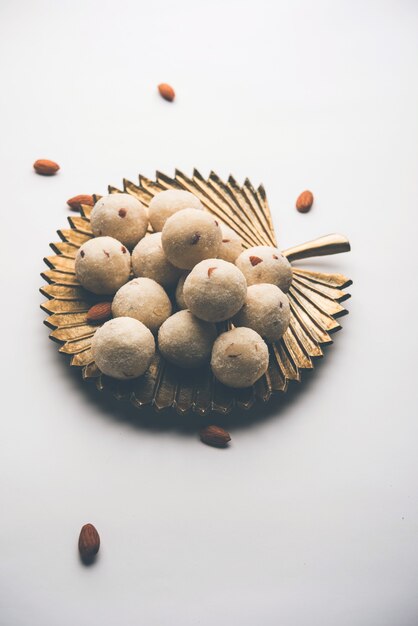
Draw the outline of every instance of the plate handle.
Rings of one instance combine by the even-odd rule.
[[[331,255],[350,251],[350,244],[347,238],[343,235],[334,233],[316,239],[287,249],[282,252],[290,262],[297,260],[318,256]]]

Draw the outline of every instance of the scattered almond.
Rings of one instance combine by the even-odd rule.
[[[94,206],[94,201],[93,196],[85,194],[81,194],[67,200],[67,203],[70,208],[75,211],[80,211],[82,205]]]
[[[44,159],[38,159],[33,165],[35,171],[39,174],[48,176],[53,175],[60,169],[60,166],[56,163],[50,160]]]
[[[261,262],[262,262],[262,259],[260,257],[254,256],[250,256],[249,259],[252,266],[255,266]]]
[[[296,203],[296,207],[299,212],[303,213],[307,213],[311,208],[314,202],[314,198],[312,192],[308,190],[304,190],[298,197]]]
[[[87,313],[86,321],[91,324],[95,324],[103,322],[111,318],[111,302],[101,302],[103,303],[98,303],[91,307]]]
[[[80,555],[84,563],[85,562],[91,562],[99,550],[100,546],[100,537],[96,529],[93,525],[89,523],[83,526],[80,533],[78,546]]]
[[[168,84],[163,83],[158,85],[158,89],[160,94],[165,100],[169,101],[173,101],[175,97],[175,93],[173,88]]]
[[[218,426],[214,425],[210,425],[200,430],[200,438],[202,442],[208,445],[216,447],[226,447],[228,443],[231,439],[230,434],[224,429]]]
[[[210,277],[213,272],[213,271],[217,269],[216,267],[212,267],[208,268],[208,277]]]

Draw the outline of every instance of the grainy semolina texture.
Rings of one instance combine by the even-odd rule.
[[[183,289],[184,287],[184,283],[188,275],[188,273],[184,273],[180,278],[177,284],[177,286],[175,292],[175,298],[177,305],[180,309],[187,309],[187,306],[184,299]]]
[[[149,205],[148,210],[149,220],[154,231],[162,231],[164,225],[167,219],[180,210],[191,208],[202,210],[204,209],[199,199],[191,193],[185,190],[167,190],[161,192],[154,196]]]
[[[288,328],[290,320],[290,311],[289,300],[282,290],[275,285],[263,283],[261,284],[255,284],[248,287],[246,299],[243,306],[233,319],[234,325],[251,328],[267,341],[271,342],[279,340]]]
[[[191,269],[198,263],[204,259],[216,257],[220,248],[222,237],[221,230],[218,221],[208,212],[195,209],[183,209],[170,217],[166,222],[162,231],[162,246],[167,259],[175,266],[182,269]]]
[[[189,310],[195,315],[201,319],[212,322],[218,322],[226,320],[236,314],[243,305],[246,297],[247,287],[245,279],[241,271],[234,265],[221,259],[207,259],[196,265],[187,277],[184,284],[183,291],[184,300]]]
[[[118,317],[107,322],[95,332],[92,342],[92,351],[94,359],[99,369],[105,374],[113,378],[124,380],[140,377],[147,369],[155,352],[155,342],[152,333],[139,321],[129,317]]]
[[[224,224],[220,224],[221,231],[222,235],[222,240],[220,248],[217,257],[229,262],[234,263],[243,250],[242,240],[238,234],[228,226]]]
[[[156,232],[145,237],[137,244],[132,253],[132,266],[135,276],[149,278],[154,280],[164,287],[170,287],[176,284],[182,274],[182,270],[172,265],[167,259],[164,253],[161,242],[161,232]]]
[[[241,270],[246,278],[248,285],[263,283],[270,283],[275,285],[285,292],[289,290],[292,280],[292,269],[288,260],[276,248],[267,246],[257,246],[244,250],[236,260],[236,264]]]
[[[216,340],[213,347],[211,361],[212,370],[216,378],[225,385],[235,388],[244,388],[252,385],[267,371],[269,360],[268,347],[259,334],[249,328],[239,327],[221,334]]]
[[[128,281],[131,268],[131,257],[128,249],[119,241],[111,237],[106,236],[93,238],[84,243],[78,250],[75,261],[75,271],[77,279],[85,289],[97,294],[113,294],[123,285]]]
[[[131,249],[143,238],[147,230],[148,224],[148,219],[145,208],[139,200],[131,195],[126,193],[117,193],[104,196],[97,201],[91,213],[91,224],[92,230],[95,236],[111,236],[118,240],[126,246]]]
[[[164,321],[171,315],[172,309],[171,302],[163,288],[157,283],[151,279],[147,278],[135,278],[129,282],[116,293],[112,303],[112,313],[114,317],[130,317],[140,321],[154,333],[155,333]]]
[[[203,321],[197,318],[188,310],[181,310],[170,317],[161,325],[158,335],[158,346],[161,353],[167,360],[176,365],[185,368],[199,367],[210,361],[212,347],[217,334],[216,328],[215,324]]]

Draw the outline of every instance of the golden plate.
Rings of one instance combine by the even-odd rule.
[[[293,268],[293,282],[288,294],[291,308],[291,323],[281,340],[269,346],[270,360],[268,371],[254,386],[244,389],[231,389],[218,382],[212,375],[209,367],[191,371],[182,370],[168,363],[157,353],[147,372],[140,378],[129,381],[118,381],[102,375],[92,359],[91,340],[98,327],[86,323],[86,313],[93,303],[107,298],[95,296],[82,288],[75,277],[74,261],[78,248],[93,235],[90,226],[91,207],[83,206],[80,216],[69,217],[70,228],[57,231],[62,242],[49,244],[55,254],[44,259],[49,268],[42,276],[49,284],[41,288],[41,292],[49,299],[40,306],[48,315],[45,324],[53,329],[49,337],[61,344],[60,351],[71,356],[71,366],[82,367],[83,379],[95,379],[98,390],[108,389],[117,399],[129,399],[137,408],[152,404],[157,410],[172,407],[182,414],[192,411],[204,416],[212,411],[225,414],[235,406],[250,409],[256,400],[267,402],[275,392],[286,392],[290,381],[300,381],[302,370],[313,368],[315,358],[323,356],[322,346],[332,343],[331,334],[341,328],[336,318],[347,312],[340,303],[351,295],[342,290],[352,282],[341,274],[329,274]],[[132,194],[147,206],[154,195],[165,189],[185,189],[198,196],[205,208],[236,231],[242,238],[245,247],[260,245],[276,245],[274,229],[264,187],[254,188],[248,179],[240,187],[232,176],[225,183],[213,172],[206,181],[196,169],[190,178],[177,170],[173,179],[157,171],[155,182],[140,175],[138,185],[124,179],[123,191]],[[282,252],[290,262],[314,256],[333,254],[351,250],[348,240],[340,235],[329,235]],[[109,193],[118,193],[119,189],[109,186]]]

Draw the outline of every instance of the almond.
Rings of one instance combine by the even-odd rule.
[[[39,174],[48,176],[53,175],[60,169],[60,166],[56,163],[50,160],[44,159],[38,159],[33,165],[35,171]]]
[[[79,211],[82,205],[94,206],[95,202],[94,201],[93,196],[85,194],[81,194],[67,200],[67,203],[70,208],[75,211]]]
[[[86,321],[91,324],[95,324],[103,322],[111,318],[111,302],[102,302],[98,303],[91,307],[87,313]]]
[[[88,523],[82,527],[79,538],[78,546],[80,555],[84,563],[85,562],[91,562],[99,550],[100,546],[100,537],[96,529],[92,524]]]
[[[299,212],[303,213],[307,213],[311,208],[314,202],[314,198],[312,192],[308,190],[304,190],[298,197],[296,203],[296,207]]]
[[[173,88],[168,84],[163,83],[158,85],[158,89],[160,94],[165,100],[169,101],[173,101],[175,97],[175,93]]]
[[[202,442],[208,445],[216,447],[226,447],[228,443],[231,439],[230,434],[224,429],[218,426],[214,425],[210,425],[202,429],[201,429],[199,434]]]
[[[263,261],[262,260],[260,257],[255,256],[251,256],[250,255],[249,260],[252,266],[255,266]]]

